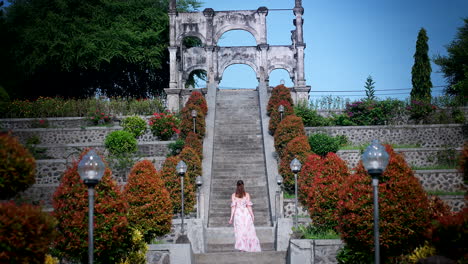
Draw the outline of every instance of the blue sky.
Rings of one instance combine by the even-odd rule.
[[[463,18],[468,16],[468,0],[462,0],[311,0],[303,0],[304,12],[304,39],[307,46],[305,53],[305,75],[307,84],[312,87],[311,99],[315,99],[319,96],[330,95],[346,97],[356,100],[365,96],[364,85],[367,77],[371,75],[376,83],[375,88],[380,98],[392,97],[403,99],[409,96],[411,85],[411,71],[417,35],[422,26],[428,31],[429,57],[439,54],[446,55],[445,46],[453,40],[459,27],[463,25]],[[267,16],[268,43],[275,45],[290,45],[290,31],[295,28],[292,23],[294,16],[292,11],[272,11]],[[255,10],[262,5],[272,9],[290,9],[294,7],[294,0],[241,0],[231,1],[205,0],[200,10],[211,6],[215,11],[228,10]],[[245,65],[232,65],[225,71],[220,87],[254,87],[258,84],[253,70]],[[219,46],[229,46],[256,45],[253,37],[246,31],[231,31],[222,36]],[[443,90],[442,86],[446,84],[438,66],[432,63],[433,96],[440,95]],[[288,86],[292,84],[285,71],[277,70],[270,77],[270,85],[276,86],[283,78]],[[390,89],[407,89],[394,91],[378,91]],[[334,91],[332,92],[314,92],[316,91]]]

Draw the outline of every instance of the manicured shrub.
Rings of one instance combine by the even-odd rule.
[[[185,139],[184,146],[190,147],[192,149],[197,153],[201,160],[203,157],[203,143],[199,136],[195,133],[191,132],[189,132]]]
[[[129,132],[121,130],[117,130],[119,131],[114,131],[108,134],[105,139],[105,146],[108,150],[111,155],[117,155],[115,156],[131,153],[135,153],[137,150],[137,141],[134,136],[134,135]]]
[[[197,115],[195,119],[195,130],[197,135],[201,138],[203,138],[205,134],[205,116],[202,111],[201,108],[193,104],[187,104],[181,111],[180,137],[184,139],[185,139],[190,132],[193,132],[193,119],[191,115],[192,110],[196,110],[197,111]]]
[[[424,238],[423,236],[430,223],[430,213],[427,195],[411,169],[406,163],[402,155],[395,153],[390,146],[386,145],[386,149],[390,157],[389,164],[379,181],[380,246],[382,259],[392,256],[397,256],[411,252],[418,246],[423,244]],[[345,184],[339,191],[339,199],[336,217],[338,224],[338,230],[344,241],[349,247],[358,252],[373,252],[373,247],[373,198],[371,182],[371,178],[360,162],[355,170],[356,172],[347,179]]]
[[[269,132],[273,135],[275,132],[278,125],[282,120],[281,118],[281,114],[278,110],[279,105],[283,105],[284,107],[283,120],[286,116],[294,114],[294,112],[293,108],[290,103],[286,100],[280,100],[275,108],[273,108],[270,114],[269,127]]]
[[[175,115],[167,111],[162,113],[155,113],[150,118],[148,122],[149,127],[153,135],[161,140],[170,140],[174,134],[178,134],[181,132],[178,128],[180,124],[180,120]]]
[[[309,107],[305,101],[300,101],[294,108],[294,114],[302,118],[305,127],[316,127],[327,126],[331,125],[331,121],[328,119],[318,114],[317,111]]]
[[[463,210],[455,214],[440,217],[432,224],[429,235],[432,243],[435,247],[438,255],[442,255],[460,263],[467,263],[468,259],[468,208],[464,208]]]
[[[11,201],[9,202],[0,203],[0,263],[32,263],[43,264],[46,259],[46,254],[49,252],[51,244],[56,235],[55,226],[55,219],[47,213],[43,212],[40,207],[27,204],[17,205]]]
[[[335,217],[338,200],[338,192],[345,183],[349,175],[348,168],[345,162],[334,153],[330,152],[324,157],[320,157],[316,155],[310,155],[307,159],[300,173],[299,181],[300,193],[299,197],[303,203],[307,205],[313,225],[320,230],[327,230],[332,229],[336,230],[337,222]]]
[[[181,213],[181,184],[180,177],[176,171],[176,167],[180,159],[177,155],[172,157],[168,157],[164,162],[160,174],[161,178],[164,180],[166,189],[168,190],[174,211],[174,213]],[[193,211],[195,203],[195,189],[187,172],[184,177],[184,210],[187,214]]]
[[[190,96],[188,100],[185,105],[189,105],[192,104],[198,106],[202,112],[205,117],[208,112],[208,109],[206,100],[202,93],[198,91],[193,91]]]
[[[290,91],[287,87],[281,84],[272,89],[271,95],[267,106],[267,113],[269,116],[275,107],[276,109],[278,105],[279,107],[279,102],[283,100],[289,101],[290,105],[293,105],[293,102]]]
[[[430,102],[422,100],[412,100],[410,105],[406,108],[409,113],[410,117],[410,119],[414,120],[417,122],[421,121],[428,120],[428,118],[433,112],[437,110],[436,106],[431,104]]]
[[[298,136],[305,135],[304,126],[301,118],[294,115],[291,115],[284,118],[282,122],[277,127],[274,137],[274,142],[276,151],[281,159],[284,154],[284,150],[287,144],[293,139]]]
[[[294,178],[294,174],[290,168],[290,164],[293,159],[296,158],[303,164],[305,163],[307,156],[311,154],[311,150],[307,140],[307,136],[303,135],[295,138],[290,141],[285,148],[284,155],[280,162],[279,174],[283,177],[283,182],[286,192],[290,193],[294,193],[294,185],[295,187]]]
[[[128,132],[130,133],[136,138],[144,134],[147,128],[146,121],[142,118],[139,116],[129,116],[122,120],[122,124],[123,130]]]
[[[322,133],[318,133],[314,134],[311,134],[308,139],[308,141],[312,150],[312,151],[318,155],[323,156],[327,155],[329,152],[336,153],[342,145],[343,137],[338,136],[336,137],[330,136],[326,134]]]
[[[357,101],[350,104],[346,104],[345,114],[346,114],[351,122],[357,125],[384,125],[390,122],[395,116],[398,112],[399,109],[403,109],[404,103],[401,101],[394,99],[388,99],[383,101],[371,100]]]
[[[143,233],[144,239],[147,243],[151,242],[152,238],[166,234],[170,231],[172,218],[172,205],[169,194],[165,187],[163,182],[151,161],[144,160],[135,164],[131,171],[124,189],[125,196],[130,207],[128,216],[128,220],[131,225],[139,230]]]
[[[173,142],[169,143],[168,146],[169,151],[167,155],[168,157],[171,156],[177,156],[182,150],[185,144],[184,140],[180,139],[178,139]]]
[[[87,263],[88,251],[88,191],[78,173],[78,162],[74,162],[64,173],[61,178],[59,187],[56,190],[53,197],[53,205],[54,209],[53,216],[55,216],[58,222],[57,229],[59,234],[57,238],[54,242],[54,247],[58,255],[69,260]],[[104,175],[100,182],[96,185],[95,190],[94,221],[94,241],[95,263],[116,263],[125,257],[130,253],[129,250],[132,246],[130,227],[127,219],[128,209],[128,204],[124,199],[120,189],[112,178],[110,169],[106,168]],[[85,151],[80,157],[84,157]]]
[[[20,192],[25,190],[35,183],[36,164],[35,160],[28,150],[20,144],[17,138],[5,133],[0,134],[0,199],[7,199],[11,198]]]

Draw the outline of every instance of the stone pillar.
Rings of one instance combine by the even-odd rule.
[[[165,89],[164,89],[167,95],[166,104],[167,109],[173,112],[178,112],[180,108],[180,101],[179,97],[181,92],[181,89],[173,88],[167,88]]]
[[[193,90],[193,88],[192,86],[190,90],[190,88],[188,89],[181,89],[180,95],[181,99],[181,107],[184,107],[190,96]]]
[[[177,78],[178,74],[177,59],[176,54],[177,56],[177,47],[169,47],[170,63],[170,77],[169,88],[178,88],[178,83]]]
[[[268,86],[268,78],[269,80],[268,73],[268,53],[269,45],[267,44],[259,44],[256,49],[260,51],[260,61],[259,65],[258,74],[259,87],[264,87],[266,90]]]
[[[297,60],[295,76],[294,75],[295,82],[295,86],[292,92],[292,96],[295,104],[303,100],[308,101],[309,98],[310,86],[306,86],[306,83],[304,71],[304,50],[306,46],[303,39],[303,23],[304,21],[302,17],[304,13],[304,9],[302,6],[302,0],[295,0],[295,6],[293,10],[294,14],[296,17],[294,20],[294,24],[296,27],[295,31],[293,35],[293,41],[296,51]]]
[[[266,17],[268,14],[268,8],[266,7],[259,7],[257,10],[258,15],[259,13],[260,19],[260,33],[259,31],[260,37],[260,43],[258,44],[266,44],[267,42],[267,34]]]
[[[206,62],[207,64],[207,81],[206,85],[208,88],[209,84],[214,83],[215,77],[214,55],[214,51],[215,47],[213,41],[213,18],[215,14],[214,10],[210,8],[206,8],[203,12],[203,14],[205,17],[207,26],[206,29],[206,39],[205,48],[207,60]]]

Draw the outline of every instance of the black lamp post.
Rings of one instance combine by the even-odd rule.
[[[200,218],[200,189],[203,184],[203,180],[201,176],[197,176],[196,178],[197,192],[197,218]]]
[[[294,226],[297,227],[298,221],[298,194],[297,177],[297,173],[300,172],[302,166],[300,161],[296,158],[295,158],[291,161],[290,166],[291,170],[294,174],[295,188],[295,215]]]
[[[88,187],[88,198],[89,202],[88,221],[88,255],[89,263],[92,264],[93,262],[93,251],[94,247],[93,243],[94,201],[94,196],[95,192],[94,188],[99,182],[103,176],[105,169],[105,165],[102,161],[100,157],[94,150],[90,150],[81,160],[78,165],[78,172],[81,178]]]
[[[374,234],[375,256],[375,264],[380,264],[380,257],[379,234],[379,216],[378,193],[378,182],[379,178],[385,170],[388,164],[389,160],[389,156],[384,147],[377,140],[373,140],[371,144],[366,149],[362,156],[362,161],[365,168],[372,178],[373,193],[374,213]]]
[[[282,206],[280,196],[281,198],[282,185],[283,181],[283,177],[280,175],[279,174],[276,178],[276,182],[278,186],[277,193],[277,204],[278,204],[276,208],[276,219],[277,221],[279,217],[280,219],[281,211],[282,211],[281,208]]]
[[[278,108],[278,110],[280,114],[280,121],[282,121],[283,117],[284,110],[284,106],[282,105],[281,104]]]
[[[191,111],[191,115],[193,120],[193,132],[196,133],[196,122],[197,112],[195,109]]]
[[[184,176],[187,170],[187,166],[186,163],[182,160],[177,164],[176,169],[178,174],[179,174],[181,181],[181,234],[183,235],[185,231],[184,228]]]

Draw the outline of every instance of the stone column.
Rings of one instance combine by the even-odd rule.
[[[259,13],[260,19],[260,27],[259,32],[260,36],[260,43],[258,44],[266,44],[267,42],[267,32],[266,21],[266,17],[268,14],[268,8],[266,7],[259,7],[257,10],[258,15]]]
[[[182,89],[172,88],[168,88],[164,89],[167,95],[166,104],[167,109],[173,112],[178,112],[180,108],[180,102],[179,97]]]
[[[262,88],[267,89],[268,85],[268,79],[269,79],[267,75],[268,73],[268,53],[269,45],[267,44],[259,44],[256,49],[260,51],[260,60],[258,72],[259,87]]]
[[[215,71],[214,62],[212,62],[216,59],[212,56],[214,56],[214,52],[213,52],[215,48],[213,41],[213,18],[215,14],[214,10],[211,8],[206,8],[203,12],[204,17],[205,15],[206,23],[206,39],[205,48],[207,59],[206,64],[207,62],[207,80],[206,87],[209,87],[209,83],[210,84],[214,83],[215,77]]]

